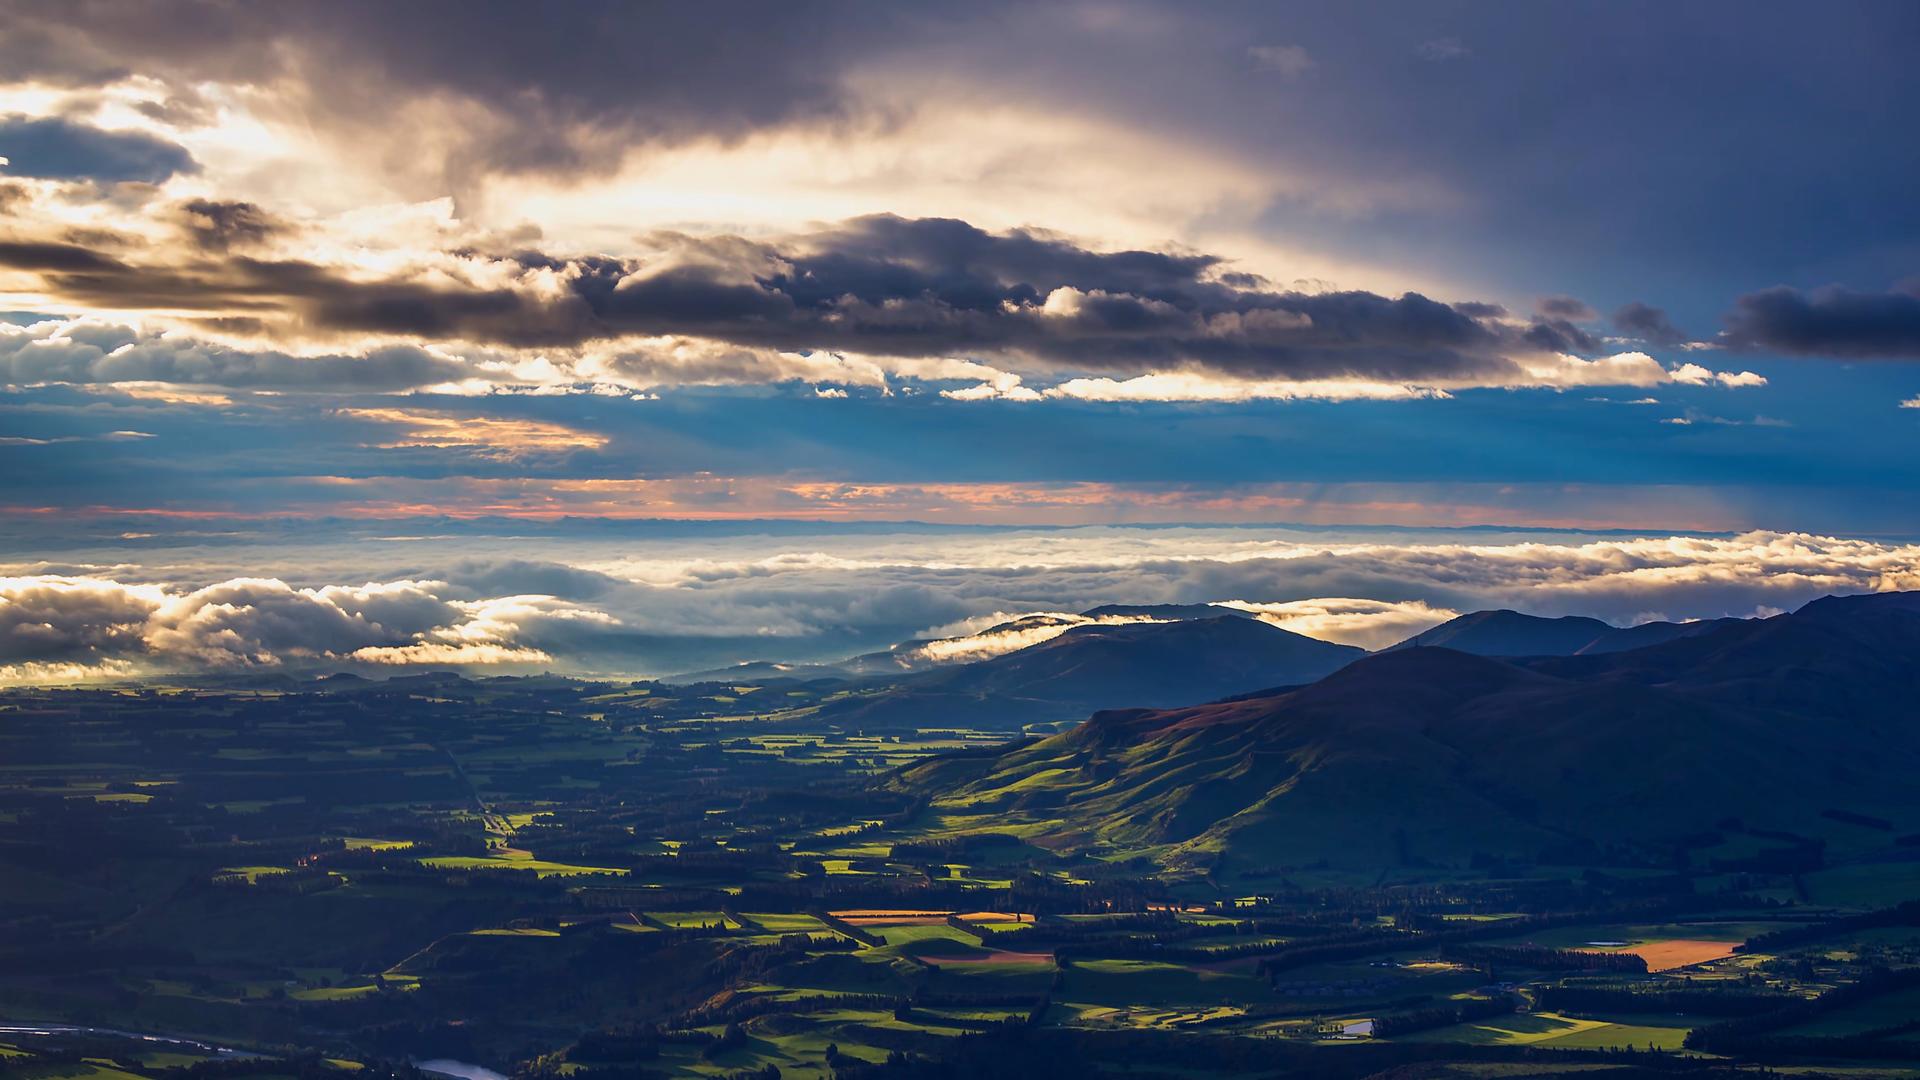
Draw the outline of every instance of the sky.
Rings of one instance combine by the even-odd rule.
[[[644,674],[760,656],[824,658],[999,616],[1124,600],[1336,605],[1295,626],[1365,644],[1441,613],[1495,603],[1626,620],[1758,614],[1829,591],[1910,583],[1920,520],[1920,136],[1920,9],[1905,3],[775,5],[0,3],[0,682],[250,667],[448,665]]]

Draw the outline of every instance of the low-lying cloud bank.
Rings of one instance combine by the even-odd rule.
[[[157,672],[440,668],[650,675],[755,659],[834,660],[918,638],[958,637],[938,660],[981,658],[1036,642],[1079,620],[1069,614],[1105,604],[1217,603],[1310,636],[1376,649],[1464,611],[1504,606],[1545,615],[1589,614],[1616,622],[1770,614],[1829,593],[1920,589],[1920,545],[1759,531],[1738,536],[1540,537],[1408,532],[1366,535],[1199,527],[1177,528],[730,536],[693,540],[552,542],[525,558],[478,557],[404,566],[390,561],[422,551],[404,543],[382,551],[393,577],[368,584],[297,584],[263,575],[188,584],[201,570],[184,562],[168,567],[17,566],[0,581],[0,683],[59,682]],[[343,577],[364,547],[245,556],[257,564],[279,558]],[[966,636],[1026,615],[1053,615],[998,634]],[[231,564],[237,551],[215,548],[200,557]]]
[[[1233,600],[1211,602],[1212,616],[1242,614],[1297,634],[1373,650],[1386,647],[1457,616],[1460,612],[1419,601],[1394,602],[1342,597],[1261,603]],[[998,612],[940,630],[943,635],[893,652],[902,669],[970,662],[986,659],[1040,644],[1083,626],[1107,626],[1174,621],[1171,617],[1132,613]],[[1180,618],[1209,617],[1203,614],[1188,614]]]
[[[537,595],[467,598],[446,582],[408,581],[299,589],[273,578],[237,578],[189,591],[96,578],[45,575],[0,579],[0,682],[64,681],[91,676],[121,676],[147,671],[214,671],[285,668],[542,665],[555,659],[548,649],[562,647],[580,626],[590,630],[619,624],[611,615]]]
[[[1382,649],[1462,614],[1450,608],[1433,606],[1419,600],[1393,602],[1353,598],[1321,598],[1274,603],[1259,603],[1235,600],[1221,602],[1220,607],[1249,611],[1260,620],[1295,633],[1373,650]]]
[[[966,620],[961,628],[945,628],[940,636],[893,651],[893,656],[903,669],[968,663],[1010,653],[1049,641],[1081,626],[1111,626],[1168,621],[1144,615],[1090,615],[1068,612],[1043,612],[1013,613],[996,612],[992,615]]]

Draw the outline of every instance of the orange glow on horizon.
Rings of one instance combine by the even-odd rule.
[[[1550,488],[1569,502],[1592,506],[1589,514],[1528,509],[1521,501],[1541,491],[1502,485],[1436,485],[1433,499],[1419,498],[1416,485],[1321,485],[1272,483],[1230,488],[1149,488],[1097,482],[1034,483],[960,482],[897,484],[700,476],[675,478],[513,479],[312,476],[286,481],[286,485],[365,491],[364,497],[318,505],[300,501],[267,508],[148,506],[12,506],[4,512],[39,516],[152,517],[188,520],[499,518],[537,521],[588,518],[611,520],[889,522],[1012,525],[1107,525],[1205,523],[1433,527],[1500,526],[1553,529],[1640,528],[1730,532],[1757,526],[1689,488]]]

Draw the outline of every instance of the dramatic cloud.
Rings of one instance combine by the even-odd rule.
[[[1611,320],[1616,329],[1623,333],[1657,345],[1677,345],[1689,340],[1689,336],[1673,324],[1665,312],[1641,302],[1635,301],[1623,306],[1614,313]]]
[[[1860,292],[1834,285],[1808,292],[1781,286],[1741,296],[1727,318],[1727,340],[1734,347],[1760,349],[1797,355],[1868,359],[1920,359],[1920,284],[1912,283],[1883,293]]]
[[[137,671],[352,667],[362,664],[540,665],[553,659],[541,646],[572,639],[575,627],[606,629],[620,625],[612,616],[538,595],[466,600],[444,582],[401,581],[349,587],[295,588],[277,579],[240,578],[186,591],[88,578],[42,576],[0,579],[0,675],[11,670],[21,682],[86,671],[115,677]]]
[[[950,524],[1289,521],[1729,529],[1788,524],[1906,536],[1920,507],[1902,372],[1777,362],[1772,355],[1916,357],[1901,331],[1912,287],[1873,288],[1915,271],[1912,141],[1879,137],[1920,106],[1904,23],[1873,4],[1804,17],[1712,0],[1709,15],[1650,13],[1626,36],[1616,16],[1575,4],[1397,13],[1306,6],[883,4],[656,10],[590,0],[549,11],[491,2],[235,4],[219,0],[0,0],[0,385],[0,537],[44,516],[89,523],[150,511],[251,529],[269,520],[671,519],[922,520]],[[234,561],[152,578],[176,593],[242,575],[314,587],[369,578]],[[806,636],[821,609],[797,603],[726,631]],[[410,640],[365,644],[390,659],[538,645]],[[1861,288],[1753,294],[1718,335],[1707,330],[1728,299],[1775,281]],[[1042,595],[983,609],[935,589],[955,616],[1059,609]],[[861,642],[901,628],[847,608],[836,632]],[[1793,70],[1795,93],[1756,94],[1746,72]],[[435,566],[397,566],[378,580],[442,580]],[[558,593],[501,586],[458,598]],[[1794,131],[1793,155],[1756,133]],[[1328,587],[1277,598],[1369,596]],[[1658,410],[1602,405],[1654,396]]]
[[[450,665],[551,664],[554,658],[541,647],[579,646],[582,638],[618,629],[619,620],[603,612],[565,604],[547,596],[514,596],[474,602],[453,602],[461,617],[448,625],[436,626],[416,636],[420,639],[404,645],[368,645],[355,649],[346,659],[384,665]]]
[[[159,589],[119,585],[111,582],[53,578],[0,578],[0,665],[21,662],[47,662],[88,663],[144,650],[143,625],[164,595]]]
[[[992,352],[1095,367],[1190,363],[1257,374],[1450,373],[1499,364],[1501,350],[1528,347],[1500,327],[1414,293],[1395,299],[1361,292],[1308,294],[1226,284],[1217,257],[1136,251],[1103,254],[1027,232],[992,234],[960,222],[876,216],[777,246],[733,237],[660,237],[662,250],[651,259],[553,258],[529,252],[503,258],[470,254],[410,275],[364,278],[312,263],[231,258],[170,266],[133,264],[80,246],[49,243],[0,246],[0,265],[36,272],[55,298],[120,310],[197,311],[237,314],[309,330],[534,347],[570,346],[618,337],[676,335],[789,351],[824,349],[920,357]]]
[[[225,252],[233,248],[258,245],[289,229],[286,223],[257,205],[248,202],[192,199],[178,206],[177,214],[182,228],[195,246],[210,251]]]
[[[411,641],[419,633],[454,622],[458,612],[420,583],[407,582],[356,589],[331,586],[316,590],[299,590],[277,580],[241,578],[166,598],[152,610],[143,629],[143,645],[162,658],[211,667],[278,666],[288,662],[341,658],[360,648]]]
[[[1594,385],[1540,371],[1584,363],[1566,355],[1597,350],[1597,340],[1563,317],[1517,326],[1490,314],[1491,305],[1448,305],[1411,292],[1395,298],[1359,291],[1309,293],[1276,289],[1232,271],[1217,256],[1139,251],[1099,252],[1032,231],[988,232],[959,221],[877,215],[776,244],[725,236],[660,236],[649,258],[448,255],[441,261],[403,274],[368,277],[313,263],[236,257],[192,260],[176,266],[139,265],[83,247],[51,243],[0,245],[0,265],[33,272],[54,298],[120,310],[187,311],[241,318],[267,332],[467,343],[511,349],[576,349],[604,341],[688,340],[728,364],[798,366],[792,357],[853,354],[946,362],[946,378],[962,377],[956,356],[981,355],[1045,369],[1157,375],[1184,369],[1244,380],[1297,381],[1348,379],[1436,386]],[[609,370],[634,369],[640,379],[685,359],[644,348],[606,361]],[[833,382],[830,371],[792,377]],[[1609,357],[1595,371],[1620,370]],[[1025,396],[1001,386],[993,396]]]
[[[1600,348],[1599,339],[1571,322],[1563,319],[1542,319],[1535,322],[1523,333],[1523,340],[1541,351],[1560,353],[1583,352],[1593,352]]]
[[[859,19],[834,20],[793,6],[765,6],[753,12],[754,33],[742,33],[738,14],[695,7],[645,12],[597,0],[542,13],[508,4],[474,6],[442,0],[394,6],[356,0],[282,11],[210,3],[98,4],[77,19],[69,5],[22,0],[6,4],[7,35],[0,43],[0,68],[16,79],[79,88],[109,87],[133,69],[171,89],[172,97],[149,108],[171,119],[196,120],[195,89],[208,82],[272,88],[305,123],[341,139],[381,140],[419,132],[415,152],[443,170],[477,168],[556,172],[608,166],[625,143],[724,137],[784,121],[832,115],[842,100],[835,62],[857,54],[907,15],[888,6],[864,9]]]
[[[594,540],[590,532],[540,545],[548,559],[467,560],[374,584],[295,586],[280,578],[241,578],[200,586],[122,581],[131,571],[85,575],[45,568],[0,580],[1,678],[18,681],[85,669],[96,674],[205,669],[366,670],[404,665],[515,665],[612,674],[657,674],[753,659],[833,660],[914,639],[938,638],[926,663],[980,658],[1038,642],[1088,620],[1072,613],[1114,603],[1219,603],[1311,636],[1376,648],[1464,611],[1503,606],[1544,615],[1587,614],[1617,622],[1769,614],[1829,593],[1920,588],[1920,546],[1797,534],[1587,537],[1399,530],[1375,533],[1189,528],[931,532],[858,530],[797,535],[693,530],[678,538]],[[323,574],[458,545],[454,539],[290,550],[280,556]],[[1024,616],[999,634],[981,632]]]
[[[398,345],[376,348],[357,355],[337,354],[295,355],[274,350],[241,349],[176,333],[154,332],[97,320],[46,321],[24,326],[0,322],[0,384],[67,383],[81,385],[157,384],[275,390],[392,391],[458,381],[476,374],[474,367],[414,346]]]
[[[1065,612],[1038,612],[1019,614],[996,612],[964,621],[966,625],[980,628],[968,633],[938,638],[895,651],[894,656],[904,669],[936,665],[967,663],[1009,653],[1051,640],[1078,626],[1099,625],[1120,625],[1164,621],[1145,616],[1090,616]]]
[[[613,555],[587,564],[601,573],[645,585],[650,607],[686,591],[699,599],[686,618],[733,621],[737,602],[763,611],[786,610],[797,595],[836,611],[824,598],[864,587],[932,589],[899,596],[903,610],[934,600],[969,608],[964,617],[1002,622],[1009,613],[1082,611],[1102,604],[1223,602],[1303,627],[1339,628],[1339,616],[1441,621],[1448,612],[1504,606],[1548,615],[1589,614],[1619,622],[1714,617],[1791,608],[1826,593],[1900,589],[1920,586],[1920,546],[1794,534],[1529,539],[1412,532],[1371,539],[1350,534],[1175,527],[937,537],[923,535],[815,537],[800,547],[774,539],[726,541],[647,555]],[[904,636],[926,637],[925,627],[953,630],[951,617],[929,618]],[[828,627],[836,617],[812,616],[798,624]],[[1362,630],[1366,622],[1356,617],[1347,629]],[[616,600],[600,601],[627,616]]]
[[[192,173],[199,168],[189,153],[182,147],[141,132],[106,131],[56,117],[38,118],[11,116],[0,120],[0,158],[5,158],[4,172],[13,176],[65,180],[89,180],[105,183],[131,181],[155,185],[179,173]]]
[[[1766,385],[1766,379],[1752,372],[1716,372],[1688,362],[1669,369],[1645,353],[1631,352],[1587,360],[1564,354],[1524,360],[1497,374],[1492,372],[1399,383],[1356,378],[1281,380],[1242,379],[1196,372],[1156,373],[1120,380],[1106,377],[1074,378],[1039,391],[1027,386],[1016,376],[943,394],[957,400],[990,400],[1033,401],[1056,399],[1114,402],[1240,402],[1260,400],[1387,400],[1449,397],[1449,391],[1485,387],[1561,389],[1604,386],[1645,387],[1668,384],[1750,387]]]
[[[1218,614],[1240,611],[1250,613],[1258,620],[1304,636],[1371,649],[1383,648],[1456,616],[1459,612],[1433,608],[1420,601],[1392,602],[1350,598],[1319,598],[1270,603],[1229,600],[1213,602]],[[995,612],[940,629],[936,632],[953,634],[894,650],[892,654],[903,670],[988,659],[1054,639],[1075,627],[1091,625],[1122,625],[1169,620],[1143,615],[1088,615],[1066,612]]]
[[[1552,296],[1540,299],[1536,305],[1537,310],[1543,315],[1551,318],[1576,322],[1592,321],[1598,314],[1585,302],[1571,296]]]
[[[1448,608],[1435,608],[1422,601],[1391,602],[1352,598],[1320,598],[1278,603],[1255,603],[1244,601],[1223,601],[1219,606],[1254,612],[1256,617],[1280,628],[1316,638],[1378,651],[1461,614]]]

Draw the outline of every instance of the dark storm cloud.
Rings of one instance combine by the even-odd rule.
[[[260,243],[287,229],[286,223],[252,202],[194,199],[183,203],[177,208],[176,217],[183,231],[196,246],[204,250],[224,252],[234,247],[242,247]]]
[[[1522,339],[1543,351],[1569,353],[1592,352],[1598,348],[1599,343],[1593,336],[1564,318],[1549,318],[1535,321],[1522,335]]]
[[[659,237],[663,252],[646,260],[474,254],[431,278],[351,279],[335,269],[301,261],[203,257],[175,266],[139,266],[69,245],[0,245],[0,264],[38,270],[45,290],[62,299],[121,310],[151,308],[277,320],[285,333],[353,332],[526,347],[568,346],[629,336],[678,335],[783,351],[832,350],[901,356],[1014,355],[1072,370],[1140,370],[1185,365],[1256,378],[1313,378],[1354,375],[1404,380],[1507,373],[1510,353],[1591,351],[1596,341],[1566,320],[1543,320],[1522,333],[1481,316],[1487,306],[1456,307],[1411,292],[1396,298],[1358,291],[1306,293],[1237,287],[1219,277],[1220,261],[1212,256],[1141,251],[1095,252],[1037,232],[988,233],[961,221],[875,216],[775,245],[733,237]],[[564,282],[563,292],[533,288],[534,277]],[[459,274],[481,272],[487,284],[460,285]]]
[[[156,101],[146,100],[133,103],[133,108],[145,116],[180,129],[202,128],[213,124],[217,118],[217,109],[193,87],[176,88],[165,100]]]
[[[1692,321],[1731,292],[1711,279],[1798,280],[1808,272],[1886,278],[1920,227],[1920,203],[1910,197],[1920,143],[1884,134],[1906,129],[1920,99],[1920,68],[1911,61],[1920,6],[1881,2],[1828,5],[1816,20],[1790,6],[1733,3],[1490,5],[1182,5],[1024,6],[1015,17],[990,5],[810,4],[678,5],[340,2],[308,5],[38,0],[0,0],[0,70],[17,79],[85,88],[137,73],[160,80],[169,97],[135,106],[186,125],[204,118],[190,91],[202,82],[256,88],[281,111],[359,151],[392,120],[434,125],[435,140],[391,154],[409,171],[444,170],[419,182],[464,192],[492,168],[572,175],[654,142],[698,137],[726,141],[766,127],[858,116],[907,117],[921,100],[1029,102],[1226,148],[1285,173],[1309,160],[1330,191],[1376,176],[1407,177],[1424,194],[1412,213],[1312,214],[1313,200],[1282,200],[1272,221],[1297,247],[1318,241],[1334,251],[1391,251],[1410,268],[1554,281],[1583,295],[1612,296],[1625,279]],[[1314,59],[1313,79],[1278,81],[1247,70],[1246,48],[1256,42],[1290,42]],[[1443,207],[1476,202],[1481,213],[1422,212],[1428,193]],[[1752,81],[1754,70],[1795,71],[1794,80]],[[1792,132],[1797,152],[1779,154],[1777,133]],[[1580,42],[1582,63],[1566,63],[1564,42]]]
[[[1540,299],[1535,306],[1542,315],[1552,318],[1578,322],[1590,321],[1597,317],[1596,312],[1586,303],[1574,297],[1568,296],[1551,296]]]
[[[1042,297],[1054,288],[1068,286],[1175,303],[1190,294],[1197,281],[1222,265],[1219,258],[1202,254],[1176,255],[1143,251],[1095,253],[1054,237],[1021,230],[996,235],[954,219],[909,219],[883,214],[853,219],[818,237],[818,249],[782,283],[807,303],[845,294],[875,303],[910,292],[934,293],[955,307],[996,307],[1004,298],[1005,282],[1026,287],[1016,298]],[[1220,289],[1253,290],[1266,282],[1241,274],[1233,284],[1222,281]]]
[[[1627,304],[1616,311],[1612,317],[1612,322],[1616,329],[1625,334],[1659,345],[1676,345],[1689,340],[1689,335],[1675,326],[1664,311],[1641,302],[1636,301]]]
[[[1452,306],[1462,314],[1474,319],[1492,319],[1505,317],[1509,311],[1503,306],[1497,303],[1473,301],[1455,301]]]
[[[178,173],[195,173],[199,167],[185,148],[144,133],[103,130],[57,117],[35,118],[12,116],[0,120],[0,156],[8,160],[5,170],[12,175],[39,179],[84,180],[112,183],[131,181],[158,185]]]
[[[0,266],[20,270],[88,274],[133,274],[133,268],[82,245],[47,241],[0,241]]]
[[[1809,292],[1780,286],[1741,296],[1727,318],[1729,344],[1790,354],[1867,359],[1920,359],[1920,282],[1909,282],[1885,292],[1871,294],[1834,285]]]
[[[749,5],[636,5],[600,0],[554,5],[436,0],[394,4],[355,0],[300,6],[96,0],[79,13],[71,2],[0,2],[8,32],[0,38],[0,69],[15,78],[75,87],[104,85],[136,73],[164,80],[174,93],[163,109],[172,120],[198,121],[201,112],[191,88],[204,80],[301,89],[309,116],[353,128],[405,101],[436,95],[478,104],[497,122],[463,128],[464,144],[447,165],[558,173],[610,163],[634,139],[728,137],[795,119],[833,115],[841,106],[837,69],[903,23],[930,27],[943,17],[884,5],[759,4]]]

